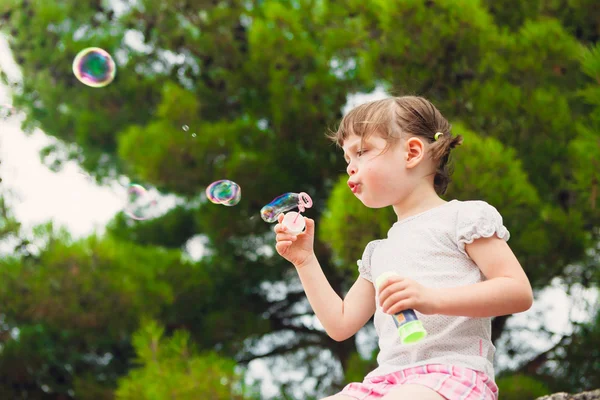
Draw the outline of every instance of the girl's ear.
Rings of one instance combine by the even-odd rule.
[[[416,137],[412,137],[407,139],[405,143],[406,159],[406,168],[413,168],[417,166],[425,157],[425,146],[423,142],[420,138]]]

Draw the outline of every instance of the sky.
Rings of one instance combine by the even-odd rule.
[[[17,197],[13,209],[18,220],[23,222],[26,228],[51,220],[61,225],[67,226],[74,236],[84,236],[103,226],[109,219],[125,205],[126,197],[126,187],[118,186],[110,188],[96,186],[74,162],[69,163],[60,173],[53,173],[41,163],[39,152],[42,148],[55,141],[38,129],[29,137],[19,128],[23,116],[16,115],[6,120],[0,120],[0,171],[3,187],[14,191]],[[0,68],[13,80],[20,80],[20,72],[13,60],[5,37],[0,35]],[[0,85],[0,105],[10,105],[11,101],[8,87]]]
[[[39,223],[51,221],[68,229],[74,237],[83,237],[95,232],[102,233],[104,225],[126,205],[127,191],[125,184],[115,182],[109,187],[98,187],[73,161],[58,173],[52,172],[40,162],[39,150],[55,141],[39,130],[30,135],[25,134],[20,128],[21,115],[16,115],[5,121],[0,120],[0,169],[1,185],[15,195],[11,204],[17,220],[21,221],[26,232]],[[533,308],[511,319],[509,325],[529,328],[517,334],[518,339],[525,341],[541,352],[552,346],[552,341],[540,340],[535,328],[542,325],[547,329],[556,332],[555,341],[564,333],[570,332],[571,326],[569,320],[588,320],[582,304],[588,301],[594,302],[598,300],[597,292],[581,290],[571,297],[566,294],[560,281],[554,281],[552,287],[537,294]],[[0,68],[13,80],[20,80],[20,72],[13,59],[5,37],[0,35]],[[265,378],[262,388],[265,397],[275,394],[274,388],[269,379],[270,374],[265,364],[258,360],[251,363],[250,374],[256,378]],[[379,87],[374,93],[350,95],[345,110],[363,102],[384,97],[386,92]],[[11,101],[9,89],[0,84],[0,105],[10,105]],[[197,240],[188,246],[188,251],[193,258],[201,256],[203,250]],[[498,355],[497,363],[504,366],[513,365],[519,361],[518,356],[512,359]],[[358,334],[359,344],[364,341],[365,330]],[[167,208],[175,202],[171,197],[165,204]],[[366,354],[369,350],[361,346],[361,353]]]

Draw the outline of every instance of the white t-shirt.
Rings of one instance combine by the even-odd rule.
[[[372,241],[367,244],[362,259],[357,262],[360,276],[374,283],[378,276],[387,271],[394,271],[404,277],[410,278],[427,287],[436,288],[460,287],[477,283],[485,279],[479,268],[465,251],[465,244],[472,243],[476,238],[496,236],[507,241],[510,235],[503,223],[501,216],[494,207],[483,201],[452,201],[397,222],[391,228],[386,239]],[[485,373],[494,380],[493,358],[496,349],[491,341],[491,318],[476,318],[440,315],[424,315],[415,311],[428,334],[426,338],[414,344],[401,344],[391,315],[383,313],[379,303],[377,291],[374,323],[379,339],[378,367],[368,374],[367,378],[384,375],[404,369],[426,364],[447,364],[466,367]]]

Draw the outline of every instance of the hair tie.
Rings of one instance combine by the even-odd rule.
[[[443,135],[443,133],[441,132],[437,132],[436,134],[435,132],[434,139],[436,142],[439,138],[439,137]]]

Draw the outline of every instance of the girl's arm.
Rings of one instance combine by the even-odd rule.
[[[488,317],[506,315],[525,311],[529,309],[533,302],[533,297],[531,285],[524,271],[516,257],[506,242],[498,237],[476,239],[470,244],[465,245],[466,252],[478,266],[487,280],[479,283],[467,286],[452,288],[435,289],[436,304],[435,309],[436,314],[452,315],[474,317]]]
[[[327,280],[317,259],[314,257],[304,265],[297,268],[300,279],[312,309],[330,337],[337,341],[343,341],[352,336],[369,321],[375,310],[375,290],[372,283],[360,276],[343,300],[335,292]]]

